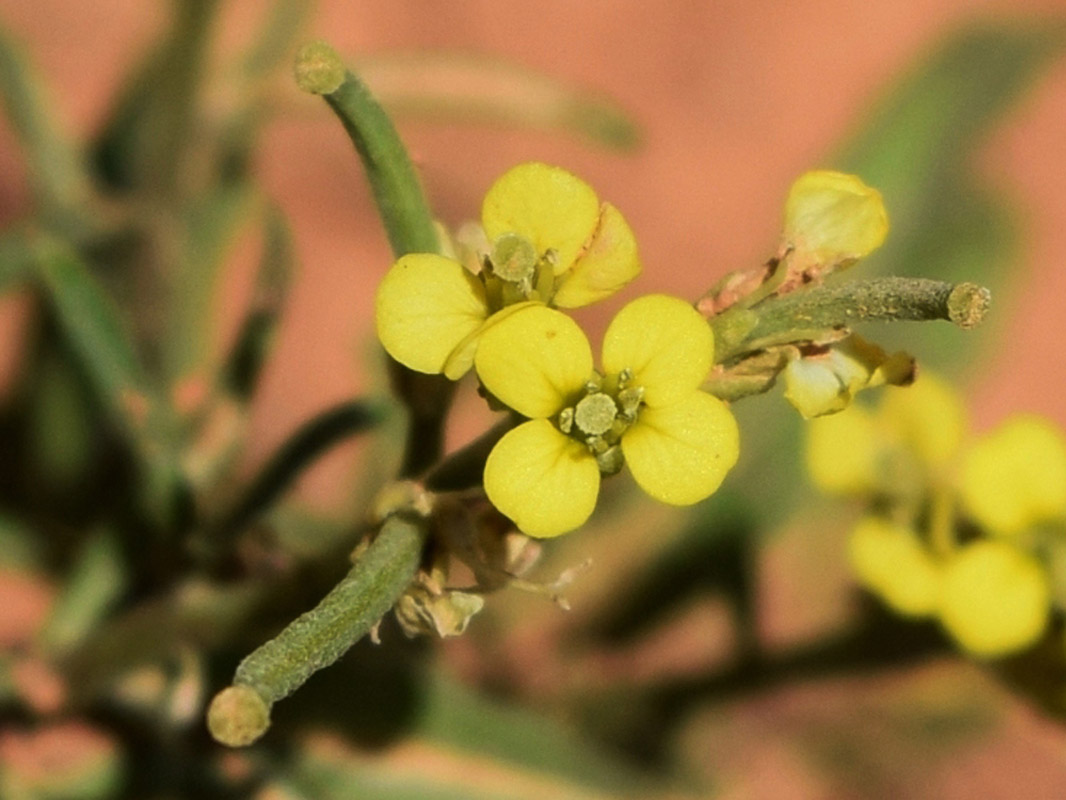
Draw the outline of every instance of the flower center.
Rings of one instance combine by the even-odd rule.
[[[513,233],[504,233],[494,242],[490,258],[494,273],[504,281],[517,284],[530,280],[537,266],[538,256],[532,243],[525,238]]]
[[[602,474],[609,475],[617,473],[624,464],[620,443],[623,434],[637,418],[644,392],[643,387],[631,385],[633,373],[627,369],[616,376],[604,377],[596,373],[586,385],[585,393],[574,405],[563,409],[556,418],[556,424],[562,432],[583,443],[595,457]]]
[[[601,392],[586,395],[575,407],[574,421],[579,429],[587,435],[602,435],[610,430],[618,412],[618,408],[612,397]]]
[[[481,280],[485,285],[490,309],[495,311],[512,304],[530,300],[548,303],[554,291],[555,281],[554,268],[559,255],[553,248],[539,253],[530,240],[516,233],[509,232],[501,235],[491,244],[491,251],[484,260],[485,269],[481,272]]]

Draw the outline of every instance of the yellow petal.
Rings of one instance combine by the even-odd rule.
[[[806,427],[806,465],[812,481],[822,491],[835,494],[859,494],[873,490],[878,484],[878,464],[882,450],[882,437],[872,415],[865,409],[856,404],[841,413],[812,420]]]
[[[535,537],[553,537],[579,527],[588,519],[594,509],[599,489],[600,475],[596,462],[585,446],[564,435],[546,420],[533,420],[519,426],[505,435],[491,451],[484,469],[484,488],[489,499],[498,510],[511,519],[522,532]]]
[[[849,561],[859,581],[900,614],[916,617],[930,616],[936,611],[941,585],[940,569],[931,555],[910,528],[877,517],[869,516],[859,521],[849,538],[848,549]]]
[[[708,323],[688,302],[664,295],[647,295],[629,303],[614,317],[605,334],[603,349],[603,365],[607,374],[616,374],[627,368],[633,371],[632,385],[644,387],[644,402],[652,407],[670,404],[688,395],[705,380],[713,363],[714,339]]]
[[[479,378],[488,390],[506,405],[523,415],[532,418],[550,417],[572,402],[592,375],[593,365],[590,347],[584,334],[575,322],[564,314],[539,304],[531,304],[490,327],[483,333],[477,346],[475,364]]]
[[[625,459],[637,483],[653,498],[675,505],[687,505],[700,501],[713,493],[736,462],[739,454],[739,431],[733,415],[723,402],[703,392],[693,391],[679,402],[663,407],[642,409],[636,423],[623,433],[621,444]]]
[[[1049,421],[1034,415],[1018,415],[1009,419],[996,429],[976,442],[965,456],[960,489],[964,506],[977,522],[990,532],[1003,535],[1014,535],[1042,522],[1066,518],[1066,437]]]
[[[452,380],[457,380],[467,372],[473,364],[478,344],[485,331],[498,324],[511,315],[536,303],[531,301],[517,303],[503,308],[493,314],[469,334],[455,347],[446,360],[443,369],[445,376]]]
[[[455,261],[433,254],[410,254],[397,261],[382,280],[376,295],[375,314],[377,334],[387,352],[400,363],[416,371],[433,374],[441,372],[450,353],[467,335],[479,327],[488,314],[484,291],[480,281]]]
[[[580,254],[571,269],[563,275],[551,301],[556,307],[571,308],[587,305],[611,295],[636,277],[641,272],[641,265],[637,251],[636,241],[631,229],[617,209],[605,203],[602,207],[598,226],[586,249]]]
[[[939,618],[947,631],[967,650],[980,657],[1000,657],[1019,651],[1035,643],[1046,628],[1051,604],[1049,585],[1043,569],[1032,557],[1003,541],[980,541],[962,548],[944,569]]]
[[[784,233],[786,243],[802,253],[808,253],[827,264],[839,263],[863,257],[881,245],[888,233],[888,218],[880,193],[862,182],[857,176],[831,171],[812,171],[801,176],[792,186],[786,202]]]
[[[559,275],[570,268],[596,228],[600,213],[599,199],[591,187],[563,169],[536,162],[517,165],[499,178],[485,196],[482,209],[482,223],[490,242],[506,233],[516,233],[532,242],[539,255],[553,249],[558,254],[554,272]]]

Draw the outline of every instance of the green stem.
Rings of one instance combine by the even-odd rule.
[[[337,53],[325,42],[312,42],[298,52],[295,67],[296,80],[303,90],[323,97],[341,121],[359,155],[369,180],[376,205],[395,257],[418,252],[439,253],[440,243],[429,207],[406,149],[390,119],[362,82],[346,68]],[[395,362],[390,362],[390,372],[395,391],[408,408],[409,424],[401,477],[416,477],[438,461],[442,452],[444,423],[455,385],[441,376],[427,376],[413,372]]]
[[[208,712],[208,724],[213,736],[219,741],[230,746],[245,746],[260,736],[269,728],[269,706],[295,691],[315,672],[332,664],[380,621],[412,579],[419,565],[427,532],[424,524],[394,515],[386,521],[379,534],[348,573],[318,605],[292,622],[274,639],[261,646],[242,661],[237,669],[232,686],[216,695]]]
[[[774,345],[816,338],[828,331],[844,328],[863,322],[948,320],[964,328],[974,327],[981,321],[990,303],[989,290],[970,283],[953,284],[941,281],[896,277],[848,282],[839,286],[801,290],[765,300],[751,308],[738,312],[751,318],[743,325],[744,335],[739,337],[729,335],[736,320],[729,310],[710,321],[716,333],[716,361],[722,363],[741,354]]]
[[[298,83],[303,90],[323,96],[342,123],[362,161],[395,258],[417,252],[435,253],[439,251],[440,244],[429,208],[406,149],[390,119],[365,86],[354,74],[346,70],[336,52],[322,41],[304,46],[298,55],[295,68]]]
[[[434,492],[458,491],[472,488],[481,484],[485,462],[492,449],[504,435],[518,425],[523,419],[514,413],[508,415],[479,437],[451,455],[432,470],[424,479],[425,488]]]

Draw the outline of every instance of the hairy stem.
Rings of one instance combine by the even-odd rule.
[[[247,656],[237,668],[232,686],[216,695],[208,712],[208,724],[213,736],[222,743],[231,746],[244,746],[258,739],[269,727],[269,710],[273,703],[293,693],[315,672],[332,664],[378,623],[412,579],[419,565],[426,535],[425,525],[394,515],[386,521],[379,534],[344,578],[316,606],[293,621],[276,637]]]

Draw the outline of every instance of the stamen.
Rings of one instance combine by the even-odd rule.
[[[568,435],[572,429],[574,418],[574,409],[571,407],[567,407],[560,411],[558,417],[558,427],[561,432]]]

